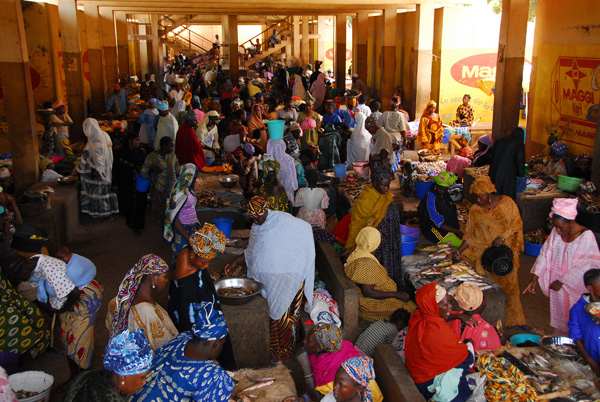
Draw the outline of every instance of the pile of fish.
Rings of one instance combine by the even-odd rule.
[[[344,180],[340,180],[336,184],[336,180],[332,183],[337,187],[339,191],[343,192],[352,202],[359,196],[363,189],[365,185],[371,181],[369,179],[361,178],[357,178],[352,181]]]
[[[472,171],[479,175],[488,175],[489,173],[489,165],[485,165],[485,166],[478,167],[474,167],[468,168]]]
[[[544,244],[545,241],[547,236],[543,229],[539,228],[539,229],[534,230],[524,235],[524,241],[534,244]]]
[[[438,161],[436,162],[422,162],[417,166],[415,170],[416,174],[426,174],[432,172],[445,172],[446,170],[446,162],[442,161]]]
[[[267,387],[271,385],[276,381],[275,377],[254,378],[252,377],[244,376],[252,385],[248,386],[241,390],[235,391],[231,397],[230,396],[229,402],[249,402],[253,400],[257,400],[258,396],[250,394],[242,395],[240,394],[247,393],[253,391],[257,391],[263,388]],[[234,373],[228,372],[228,374],[232,377],[235,384],[240,382],[234,378]]]
[[[247,278],[247,268],[241,265],[238,265],[227,274],[222,274],[213,270],[209,270],[209,273],[214,282],[220,279],[235,278]]]
[[[580,206],[582,206],[585,210],[590,211],[596,212],[600,211],[600,200],[596,197],[588,193],[583,193],[579,196],[579,200]]]
[[[460,205],[455,206],[457,207],[458,219],[460,223],[466,223],[468,218],[469,210],[467,207]]]
[[[210,208],[218,208],[227,207],[231,206],[231,202],[226,201],[218,197],[216,192],[208,190],[202,190],[198,191],[197,190],[198,206]]]
[[[253,293],[252,291],[249,291],[242,287],[225,287],[218,290],[217,293],[218,296],[229,297],[236,297],[247,296]]]

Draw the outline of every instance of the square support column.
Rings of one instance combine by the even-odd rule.
[[[309,36],[309,23],[310,17],[305,15],[302,18],[302,47],[301,45],[302,53],[302,65],[306,66],[306,64],[310,63],[310,59]]]
[[[97,5],[90,3],[85,3],[84,9],[86,24],[86,30],[88,49],[88,63],[90,72],[91,105],[93,116],[100,116],[105,110],[105,105],[104,90],[105,86],[104,71],[104,53],[102,43],[102,26]]]
[[[228,44],[230,57],[229,60],[229,64],[230,74],[232,82],[237,84],[239,77],[238,45],[238,20],[237,15],[227,15],[227,21],[229,36]]]
[[[8,137],[11,149],[15,182],[15,189],[18,194],[22,193],[32,184],[38,181],[39,146],[36,130],[36,121],[32,86],[24,23],[20,0],[8,0],[3,2],[3,19],[0,29],[0,34],[3,39],[3,52],[0,52],[0,76],[4,77],[2,85],[8,130]]]
[[[382,69],[382,105],[388,105],[394,92],[395,86],[396,52],[397,18],[397,10],[395,6],[384,8],[383,13],[384,25],[382,54],[383,58]]]
[[[300,35],[300,16],[292,16],[293,42],[293,54],[300,63],[300,65],[304,67],[303,63],[301,59],[301,49],[300,44],[301,40]]]
[[[424,110],[431,98],[431,85],[433,53],[434,19],[434,2],[431,0],[425,0],[416,6],[416,22],[415,45],[415,71],[413,100],[415,98],[415,109],[411,111],[411,115],[419,115]]]
[[[105,85],[105,100],[108,96],[113,90],[114,84],[118,82],[119,78],[118,73],[118,59],[117,52],[116,31],[113,10],[108,8],[100,8],[100,17],[102,25],[102,42],[104,51]]]
[[[336,84],[336,88],[341,89],[345,89],[346,73],[346,14],[339,14],[335,16],[335,45],[334,68]]]
[[[159,37],[158,32],[158,15],[154,14],[150,15],[151,21],[152,48],[152,66],[149,72],[153,73],[155,77],[155,80],[158,84],[161,80],[162,66],[162,60],[160,52],[159,47],[162,47]]]
[[[121,79],[124,74],[129,74],[129,52],[128,29],[128,25],[126,19],[126,13],[122,12],[115,12],[114,15],[115,20],[118,57],[118,71],[119,79]]]
[[[509,131],[518,126],[519,122],[520,104],[522,85],[529,4],[529,0],[503,0],[496,74],[492,134],[494,140],[507,135]]]
[[[362,11],[357,13],[355,26],[357,31],[355,36],[356,38],[355,51],[353,59],[353,71],[358,74],[364,82],[366,82],[368,75],[368,12]]]

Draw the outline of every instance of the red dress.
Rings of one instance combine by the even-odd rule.
[[[196,133],[189,125],[184,124],[180,126],[176,136],[175,147],[175,152],[180,165],[183,165],[187,163],[193,163],[200,169],[206,165],[206,158],[202,147],[198,140]]]

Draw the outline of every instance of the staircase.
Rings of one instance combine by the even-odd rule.
[[[263,61],[267,57],[273,54],[280,54],[285,47],[292,44],[290,38],[278,44],[273,47],[262,50],[260,54],[256,54],[245,60],[244,63],[245,66],[253,66],[256,62]],[[268,42],[264,42],[263,47],[268,44]],[[289,55],[286,56],[289,57]]]
[[[172,48],[179,54],[180,53],[192,58],[196,57],[196,53],[204,53],[205,51],[199,47],[184,41],[175,37],[176,38],[161,37],[159,42],[163,43]]]

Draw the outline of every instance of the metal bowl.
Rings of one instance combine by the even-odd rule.
[[[590,303],[587,303],[584,307],[586,311],[592,318],[597,324],[600,324],[600,316],[596,315],[593,311],[597,311],[595,312],[600,313],[600,302],[594,302]]]
[[[553,335],[548,335],[543,337],[539,341],[540,345],[547,351],[555,355],[560,357],[573,359],[578,357],[579,353],[577,352],[574,340],[568,337]],[[568,345],[573,346],[573,353],[563,353],[553,350],[550,346],[553,345]]]
[[[76,182],[77,178],[76,176],[65,176],[61,178],[56,179],[59,184],[65,185],[69,185],[72,184]]]
[[[237,183],[238,181],[237,177],[228,177],[224,178],[220,178],[219,181],[222,187],[226,188],[230,188],[234,187]]]
[[[218,280],[214,283],[217,296],[222,303],[230,305],[243,305],[259,295],[262,290],[263,286],[261,283],[249,278],[230,278]],[[232,287],[243,288],[252,294],[244,296],[222,296],[218,295],[219,290],[228,287]]]

